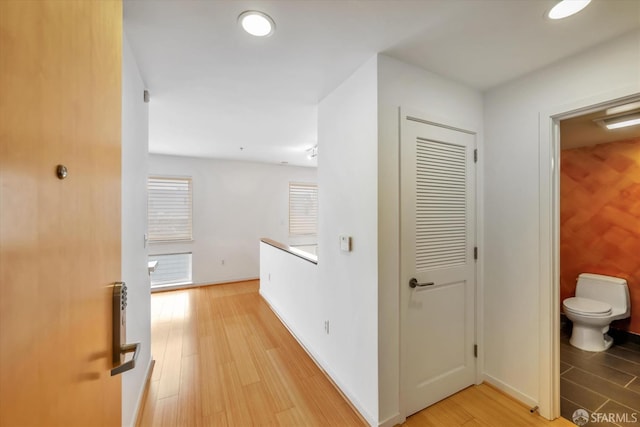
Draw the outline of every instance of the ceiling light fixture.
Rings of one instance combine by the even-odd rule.
[[[272,35],[275,30],[275,23],[271,17],[263,12],[250,10],[241,13],[238,18],[238,21],[244,30],[251,35],[258,37],[267,37]]]
[[[592,0],[561,0],[549,11],[547,15],[550,19],[557,20],[569,17],[579,12],[587,6]]]
[[[617,129],[631,126],[640,125],[640,114],[632,114],[630,115],[622,116],[614,118],[606,119],[602,120],[606,128],[609,130]]]
[[[635,110],[640,110],[640,101],[638,102],[634,102],[614,107],[612,107],[606,110],[606,115],[613,115],[621,113],[623,113]]]

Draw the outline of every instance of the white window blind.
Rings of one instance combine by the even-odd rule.
[[[149,261],[158,261],[154,271],[151,274],[151,286],[190,284],[192,283],[192,253],[177,253],[173,254],[149,255]]]
[[[169,241],[192,240],[192,183],[190,178],[149,177],[148,182],[148,235],[149,241]]]
[[[318,192],[316,184],[306,183],[289,183],[289,231],[290,235],[313,235],[317,234],[318,200],[317,194]]]

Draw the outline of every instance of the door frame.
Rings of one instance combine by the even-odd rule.
[[[640,100],[640,93],[637,85],[630,85],[614,90],[605,92],[595,96],[575,100],[566,104],[555,106],[539,112],[539,271],[540,282],[539,305],[539,400],[539,413],[548,420],[560,417],[560,245],[560,200],[559,196],[560,184],[560,121],[626,103]]]
[[[404,379],[405,370],[404,363],[404,344],[406,332],[404,328],[404,310],[401,303],[402,285],[406,282],[403,267],[401,246],[402,226],[402,205],[400,184],[402,140],[405,121],[410,117],[423,123],[473,135],[475,139],[475,148],[479,153],[475,169],[475,244],[480,254],[483,254],[483,230],[481,226],[484,222],[483,205],[484,194],[483,189],[483,171],[482,152],[483,144],[482,133],[472,129],[477,128],[469,123],[455,119],[434,116],[419,110],[400,106],[398,110],[398,144],[397,148],[398,160],[398,205],[399,221],[398,225],[400,254],[398,266],[398,301],[400,302],[398,314],[399,318],[399,402],[400,416],[403,421],[406,419],[407,411],[405,402],[406,386]],[[478,346],[478,353],[475,365],[475,384],[480,384],[483,380],[482,374],[484,365],[483,326],[483,304],[481,296],[484,292],[483,280],[484,268],[483,257],[480,255],[476,261],[475,275],[474,316],[474,329],[475,341]]]

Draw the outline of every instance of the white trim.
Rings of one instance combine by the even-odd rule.
[[[485,382],[510,396],[523,404],[528,407],[532,408],[538,405],[534,398],[525,394],[503,382],[485,373],[483,377]]]
[[[550,108],[539,113],[539,256],[540,260],[539,269],[540,284],[539,293],[539,400],[538,404],[541,416],[550,419],[554,419],[560,416],[559,339],[560,320],[559,271],[559,173],[559,120],[577,116],[632,100],[637,98],[640,91],[640,85],[629,85]]]
[[[465,129],[436,122],[419,118],[419,117],[408,114],[406,116],[407,121],[408,120],[426,124],[443,128],[476,136],[476,132]]]
[[[401,124],[403,119],[407,119],[428,124],[473,135],[478,136],[479,132],[474,130],[474,126],[467,122],[461,121],[457,118],[453,119],[442,117],[437,117],[432,114],[428,114],[412,108],[401,107],[399,107]]]
[[[152,369],[155,362],[152,355],[150,355],[149,362],[147,366],[146,371],[142,385],[138,393],[138,397],[132,419],[132,423],[131,427],[135,427],[138,423],[138,419],[143,403],[143,399],[148,386],[150,387],[150,381],[152,373]]]
[[[400,414],[401,413],[397,413],[382,421],[380,421],[378,425],[380,427],[392,427],[397,426],[403,424],[406,420],[407,419]]]
[[[484,157],[484,137],[482,133],[476,132],[476,148],[478,155],[476,165],[476,222],[475,226],[476,236],[476,246],[479,252],[476,262],[476,327],[475,336],[478,349],[476,363],[476,384],[481,384],[483,380],[482,375],[484,371],[484,348],[484,272],[484,261],[485,257],[484,244]]]

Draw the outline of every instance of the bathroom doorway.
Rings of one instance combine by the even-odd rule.
[[[606,301],[579,314],[590,317],[585,321],[590,324],[597,317],[613,319],[608,334],[615,340],[609,349],[601,351],[586,351],[587,345],[579,339],[579,329],[571,343],[574,322],[561,313],[559,354],[560,414],[579,425],[584,421],[601,425],[637,425],[640,419],[640,100],[627,99],[623,102],[594,108],[559,120],[556,137],[559,166],[556,185],[557,195],[556,229],[557,249],[555,272],[560,308],[564,301],[583,303],[587,300],[568,300],[575,295],[577,278],[584,272],[624,279],[629,292],[630,316],[614,309],[609,315]]]

